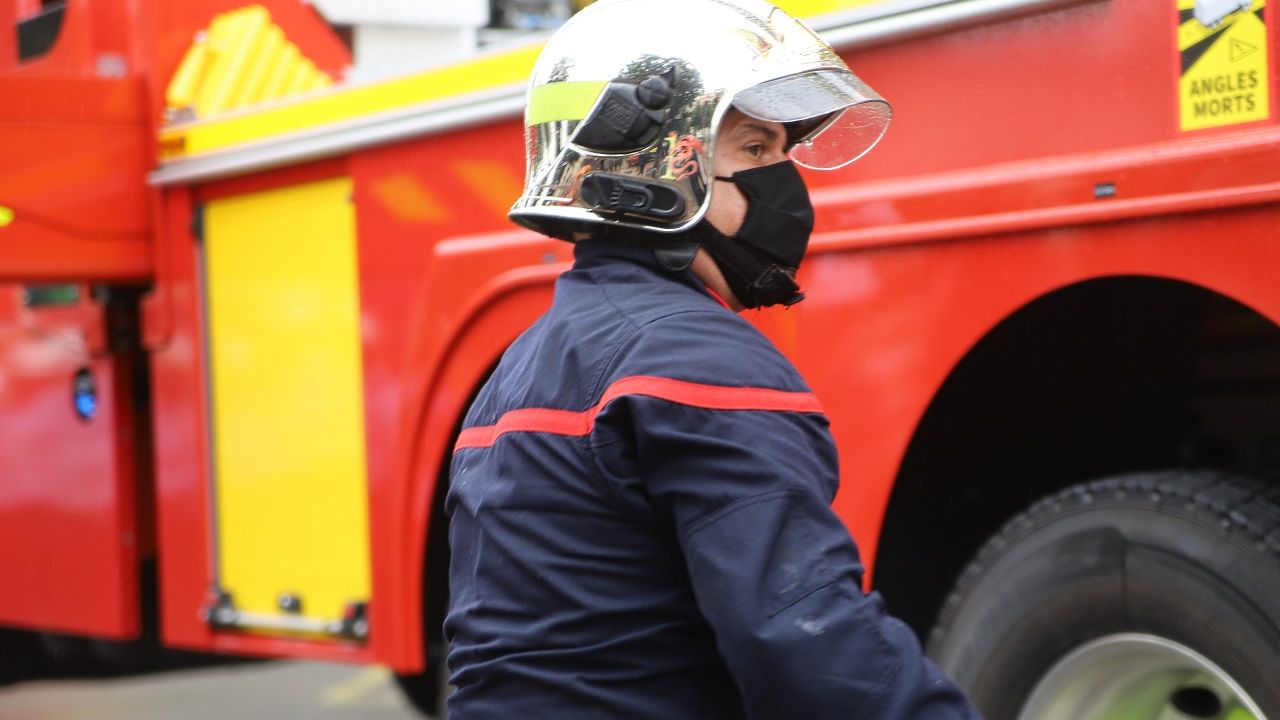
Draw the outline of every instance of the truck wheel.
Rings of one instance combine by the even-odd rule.
[[[39,638],[34,632],[6,629],[0,629],[0,686],[11,683],[40,676],[44,670],[42,653]]]
[[[412,675],[396,675],[397,684],[408,701],[420,714],[440,720],[447,720],[447,707],[446,702],[449,691],[449,673],[446,665],[447,647],[442,643],[430,643],[428,647],[427,667],[424,672]]]
[[[961,576],[928,643],[932,656],[969,694],[988,720],[1151,720],[1207,718],[1226,720],[1280,720],[1280,485],[1217,473],[1170,471],[1119,476],[1072,487],[1032,506],[991,539]]]

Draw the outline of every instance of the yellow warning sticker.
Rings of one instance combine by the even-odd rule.
[[[1180,127],[1186,131],[1264,120],[1270,118],[1269,69],[1271,56],[1265,13],[1266,0],[1176,0],[1179,19],[1177,37],[1181,63],[1180,90]]]

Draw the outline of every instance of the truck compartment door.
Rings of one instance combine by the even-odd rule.
[[[342,177],[214,200],[204,205],[203,262],[208,358],[214,521],[213,564],[218,601],[207,612],[211,625],[244,631],[362,638],[367,629],[363,611],[371,593],[357,259],[351,180]]]
[[[117,639],[131,639],[139,630],[138,531],[136,520],[135,412],[129,357],[110,352],[105,339],[104,305],[89,297],[87,284],[32,285],[0,281],[0,588],[0,624]]]

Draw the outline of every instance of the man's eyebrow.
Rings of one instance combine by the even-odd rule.
[[[773,142],[779,137],[779,133],[775,129],[753,122],[747,121],[738,125],[734,135],[740,135],[754,133],[763,134],[769,142]]]

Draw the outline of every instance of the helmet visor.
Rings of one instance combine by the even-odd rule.
[[[842,167],[856,160],[877,144],[888,128],[892,111],[886,100],[850,72],[843,69],[819,69],[767,81],[737,93],[732,104],[746,114],[761,120],[783,123],[795,123],[822,118],[790,151],[790,158],[798,164],[815,170],[829,170]]]

